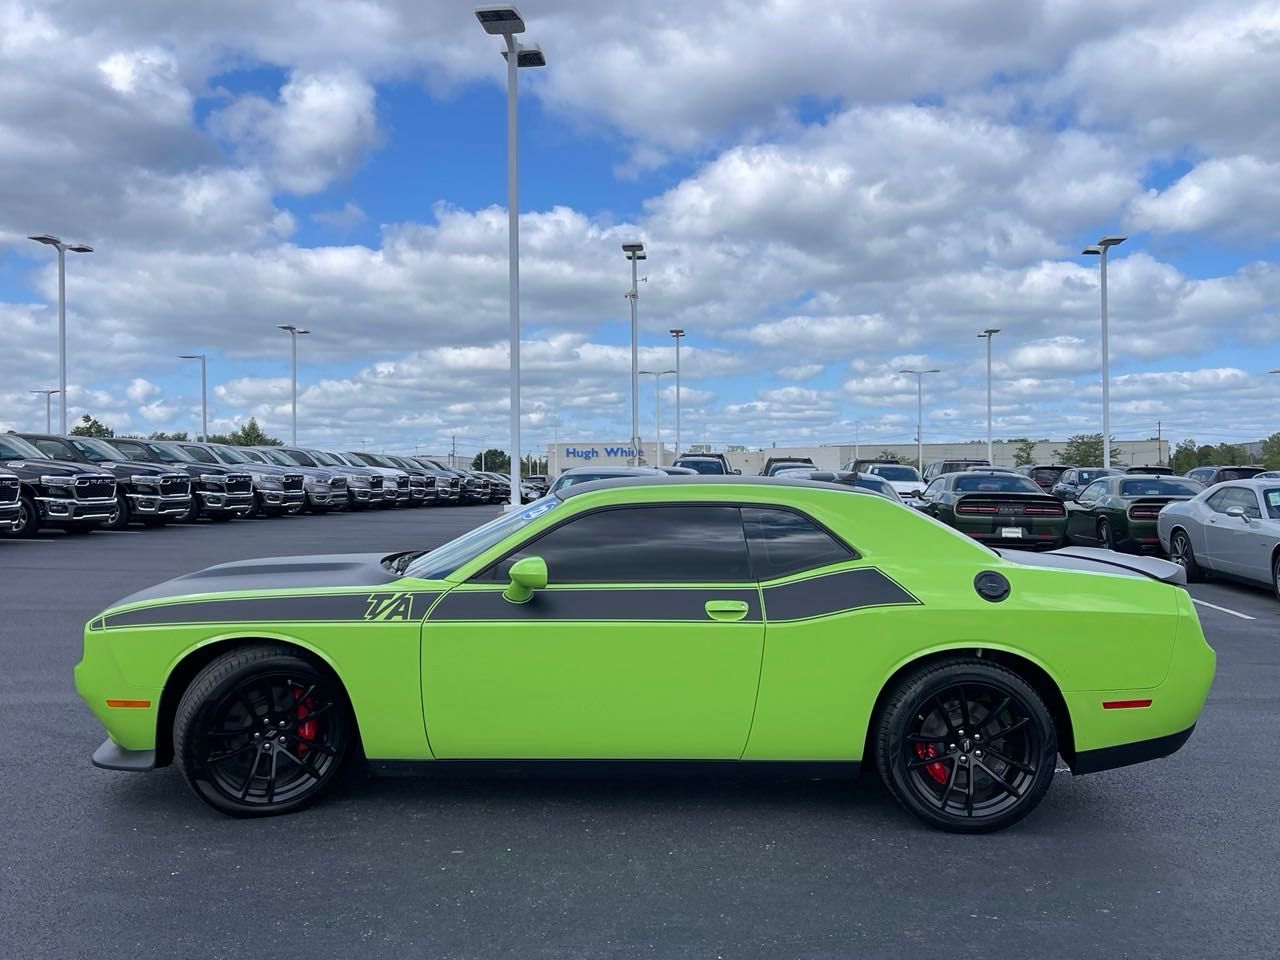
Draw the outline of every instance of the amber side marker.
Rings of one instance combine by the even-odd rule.
[[[107,699],[106,703],[109,707],[118,708],[147,708],[151,706],[151,701],[145,700]]]
[[[1130,700],[1104,701],[1102,705],[1104,709],[1118,709],[1141,708],[1149,707],[1152,703],[1152,699],[1136,699]]]

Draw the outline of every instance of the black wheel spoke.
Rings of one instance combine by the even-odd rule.
[[[320,780],[319,776],[307,762],[282,747],[279,752],[290,760],[309,777],[314,780]]]
[[[935,757],[923,758],[918,758],[907,762],[907,767],[910,769],[929,766],[929,765],[946,761],[955,761],[955,757],[950,755],[940,755]]]
[[[240,801],[244,801],[250,792],[253,783],[256,778],[257,772],[262,756],[262,751],[256,751],[254,761],[247,776],[239,796]]]
[[[333,702],[329,702],[301,717],[296,718],[296,723],[301,724],[310,721],[330,710],[333,706]]]
[[[312,684],[305,692],[295,698],[299,706],[303,705],[305,702],[317,688],[317,684]]]
[[[274,801],[275,795],[277,771],[277,766],[279,750],[271,750],[271,760],[266,791],[266,803],[270,804]]]
[[[985,755],[990,758],[993,758],[1028,775],[1032,775],[1036,772],[1034,767],[1022,761],[1010,757],[997,750],[987,746],[984,751]]]
[[[964,729],[972,729],[972,725],[966,688],[961,684],[958,689],[960,705],[961,719]]]
[[[328,745],[318,741],[308,740],[293,734],[287,734],[288,739],[309,749],[316,750],[330,757],[336,756],[336,751]]]
[[[978,760],[972,761],[982,768],[997,786],[998,786],[1006,793],[1015,798],[1020,798],[1021,794],[1013,785],[1006,781],[989,768],[986,764]]]
[[[966,768],[965,814],[969,817],[972,817],[974,813],[974,770],[971,762]]]
[[[951,773],[940,800],[941,809],[945,812],[949,796],[955,786],[960,765],[956,762],[952,767]]]
[[[218,754],[211,755],[206,762],[211,763],[217,763],[241,754],[247,750],[256,748],[257,744],[253,742],[249,742],[235,749]]]
[[[940,736],[928,736],[917,734],[909,734],[906,738],[907,742],[930,744],[937,744],[944,743],[947,738]]]
[[[1009,704],[1012,698],[1006,695],[999,705],[995,708],[988,712],[981,722],[976,725],[975,732],[985,729],[988,724],[997,719],[999,715]]]
[[[224,730],[212,730],[207,732],[206,736],[216,738],[228,738],[238,736],[250,735],[255,729],[254,725],[250,724],[242,727]]]
[[[989,735],[988,741],[997,741],[1020,729],[1025,726],[1030,722],[1028,718],[1024,717],[1015,721],[1009,726],[999,730],[994,733]]]
[[[933,702],[936,706],[941,718],[947,729],[949,735],[956,729],[951,721],[949,709],[939,694],[933,698]]]

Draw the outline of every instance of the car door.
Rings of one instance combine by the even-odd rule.
[[[1065,506],[1067,510],[1067,536],[1071,542],[1097,543],[1098,539],[1096,515],[1097,501],[1107,490],[1107,479],[1101,479],[1095,481],[1083,490],[1075,502],[1067,502]]]
[[[30,442],[48,456],[56,460],[78,462],[84,459],[66,442],[58,439],[44,438],[37,438]]]
[[[423,628],[423,710],[432,751],[438,758],[623,759],[737,759],[746,747],[757,689],[764,634],[759,589],[752,576],[742,523],[737,506],[656,503],[601,508],[576,515],[536,536],[447,594],[433,607]],[[512,563],[533,555],[545,561],[549,585],[521,604],[503,597]]]
[[[1254,489],[1243,487],[1229,487],[1223,502],[1225,510],[1236,508],[1244,509],[1245,517],[1214,514],[1218,522],[1212,525],[1213,535],[1218,545],[1214,549],[1216,567],[1225,573],[1252,579],[1270,580],[1270,555],[1255,559],[1253,555],[1257,551],[1259,524],[1263,515]]]
[[[1227,525],[1231,519],[1226,514],[1232,495],[1232,487],[1223,487],[1215,492],[1204,501],[1204,521],[1202,525],[1202,534],[1204,542],[1204,556],[1209,566],[1216,570],[1226,573],[1230,571],[1226,565],[1230,532]]]
[[[939,516],[939,500],[946,486],[946,480],[943,476],[931,481],[919,498],[922,504],[922,511],[935,517]]]

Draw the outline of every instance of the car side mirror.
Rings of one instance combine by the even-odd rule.
[[[735,469],[731,472],[736,475],[741,475],[742,472],[740,468],[739,469]]]
[[[510,582],[503,595],[509,602],[522,603],[529,601],[535,590],[546,589],[548,577],[545,561],[540,557],[533,556],[524,558],[516,562],[509,570]]]
[[[1232,506],[1227,508],[1226,513],[1227,516],[1247,521],[1247,515],[1244,507],[1238,506]]]

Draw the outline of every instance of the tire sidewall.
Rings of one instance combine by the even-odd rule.
[[[126,495],[122,492],[117,494],[117,503],[116,512],[111,519],[102,525],[103,529],[114,530],[122,530],[127,527],[131,519],[131,513]]]
[[[1114,536],[1109,520],[1101,519],[1098,526],[1099,545],[1104,549],[1114,550]]]
[[[7,536],[17,538],[24,538],[33,536],[39,531],[40,525],[38,510],[34,501],[30,496],[23,494],[20,498],[20,506],[19,519],[10,524],[5,532]]]
[[[905,695],[891,703],[880,720],[881,728],[877,746],[877,760],[881,776],[902,805],[928,824],[951,832],[984,833],[1006,828],[1026,816],[1037,806],[1052,782],[1057,760],[1057,737],[1051,715],[1041,699],[1027,683],[1011,672],[973,659],[949,664],[936,664],[905,679],[899,688]],[[998,815],[974,820],[944,813],[921,798],[910,781],[912,774],[906,767],[905,739],[913,718],[931,697],[959,683],[994,687],[1020,700],[1037,733],[1041,747],[1034,778],[1018,803]]]

